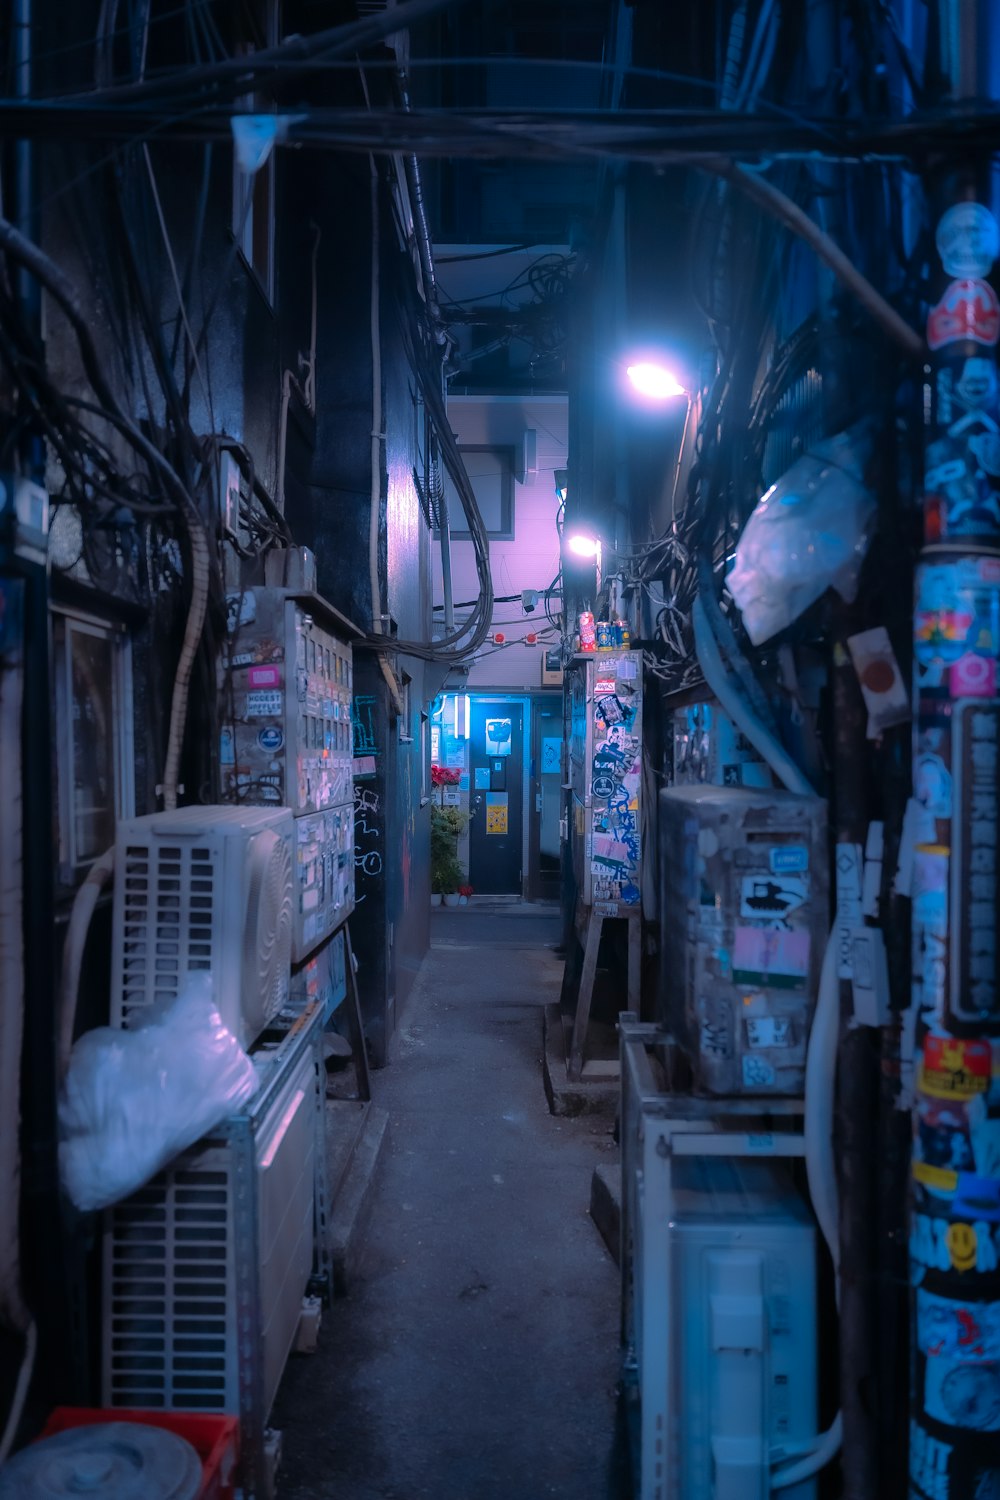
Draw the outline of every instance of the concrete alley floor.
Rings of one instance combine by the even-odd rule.
[[[593,1166],[613,1158],[609,1122],[549,1116],[540,1065],[542,1007],[558,999],[562,965],[547,945],[558,941],[557,915],[548,908],[434,911],[431,948],[401,1021],[390,1066],[373,1076],[373,1097],[390,1115],[389,1140],[381,1161],[360,1277],[325,1315],[319,1352],[290,1360],[272,1419],[285,1437],[278,1495],[284,1500],[617,1500],[626,1495],[623,1450],[616,1426],[619,1280],[616,1269],[587,1213]]]

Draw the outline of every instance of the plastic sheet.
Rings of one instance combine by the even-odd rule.
[[[99,1028],[84,1034],[75,1044],[60,1103],[60,1171],[64,1189],[80,1211],[96,1210],[121,1200],[155,1176],[158,1170],[251,1098],[256,1082],[253,1063],[224,1024],[213,1000],[210,974],[194,973],[174,1001],[153,1011],[130,1029]]]
[[[741,611],[748,635],[756,646],[788,626],[831,586],[849,603],[855,597],[861,566],[875,521],[876,501],[861,479],[871,451],[870,428],[864,424],[815,445],[811,452],[800,457],[762,497],[747,522],[736,549],[734,566],[726,584]]]

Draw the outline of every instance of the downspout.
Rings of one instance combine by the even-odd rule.
[[[371,479],[369,529],[369,569],[373,634],[385,634],[381,588],[379,549],[382,490],[382,452],[385,439],[382,388],[380,297],[380,214],[379,175],[376,161],[373,155],[370,159],[371,229],[371,253],[370,326],[372,369]],[[399,684],[384,652],[378,651],[378,661],[397,717],[404,718],[405,709]]]
[[[440,316],[431,240],[418,158],[411,154],[403,157],[404,174],[413,218],[413,229],[428,315],[437,341],[443,347],[446,339]],[[438,498],[445,633],[450,634],[454,627],[453,590],[451,568],[450,529],[447,503],[443,488]],[[406,71],[401,66],[397,71],[397,83],[402,110],[408,114],[411,109]],[[446,400],[447,393],[442,382],[442,396]]]

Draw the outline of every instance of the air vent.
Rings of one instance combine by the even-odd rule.
[[[239,1409],[234,1350],[227,1333],[227,1319],[231,1314],[232,1252],[231,1153],[222,1147],[203,1152],[197,1164],[173,1167],[111,1212],[110,1250],[107,1268],[110,1335],[106,1345],[106,1393],[114,1406],[218,1411]]]

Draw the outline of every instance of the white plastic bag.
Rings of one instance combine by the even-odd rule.
[[[127,1030],[104,1027],[83,1034],[74,1046],[59,1108],[61,1132],[60,1170],[63,1187],[81,1211],[99,1209],[123,1199],[153,1177],[171,1159],[244,1104],[254,1092],[256,1081],[253,1063],[224,1024],[213,1000],[210,974],[192,973],[180,995]]]
[[[831,585],[848,603],[855,597],[862,562],[874,524],[877,504],[861,478],[871,450],[870,428],[861,425],[815,445],[811,452],[799,458],[760,500],[746,523],[736,549],[734,566],[727,580],[728,589],[741,611],[747,633],[755,645],[769,639],[790,624]]]

